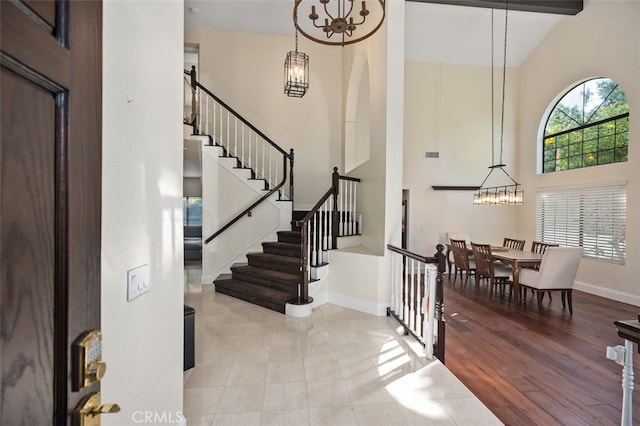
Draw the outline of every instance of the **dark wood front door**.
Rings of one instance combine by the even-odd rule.
[[[98,391],[98,383],[77,393],[71,387],[71,344],[83,331],[100,328],[101,133],[102,5],[99,1],[14,1],[0,1],[1,25],[0,45],[1,59],[0,234],[0,346],[1,380],[0,425],[67,425],[70,411],[86,393]]]

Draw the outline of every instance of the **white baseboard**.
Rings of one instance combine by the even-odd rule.
[[[386,316],[386,311],[389,304],[387,303],[377,303],[360,299],[358,299],[343,295],[334,293],[327,293],[327,302],[330,303],[376,316]]]
[[[609,289],[578,281],[575,281],[574,285],[574,289],[620,302],[640,307],[640,296],[633,295],[615,290]]]

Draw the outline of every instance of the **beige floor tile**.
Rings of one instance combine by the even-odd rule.
[[[198,388],[184,389],[183,394],[183,411],[185,415],[194,416],[202,416],[211,414],[215,414],[218,405],[224,391],[224,387],[209,387],[207,388]]]
[[[318,425],[368,426],[401,424],[412,425],[493,425],[501,423],[465,386],[438,361],[426,361],[421,347],[403,335],[397,323],[390,318],[373,316],[327,303],[315,309],[309,318],[292,318],[213,291],[213,285],[201,285],[201,292],[185,294],[185,303],[196,308],[196,367],[183,374],[184,392],[183,410],[190,426],[229,425]]]
[[[486,426],[500,425],[502,424],[489,409],[485,406],[474,396],[469,398],[440,400],[439,402],[443,408],[452,419],[458,426]]]
[[[384,426],[407,425],[397,404],[393,403],[389,403],[387,404],[379,404],[355,406],[356,417],[359,425],[376,426]]]
[[[308,403],[309,407],[349,406],[351,406],[351,400],[344,380],[336,380],[334,381],[307,381],[307,387]]]
[[[343,378],[338,360],[310,359],[304,359],[304,369],[306,382],[307,381],[336,380]]]
[[[284,362],[270,363],[268,364],[267,383],[276,383],[299,382],[304,375],[304,367],[302,361],[295,361],[291,362]]]
[[[298,409],[294,410],[278,410],[262,411],[262,426],[300,426],[309,425],[309,413],[307,409]]]
[[[302,361],[302,349],[301,345],[289,345],[285,346],[275,345],[270,345],[269,362],[285,362]]]
[[[374,404],[382,404],[395,402],[391,395],[389,393],[384,387],[385,383],[382,379],[366,379],[357,378],[355,379],[346,379],[347,388],[353,405]]]
[[[304,409],[303,408],[308,408],[306,386],[305,382],[295,382],[293,383],[279,383],[267,384],[265,393],[263,409],[268,410]]]
[[[260,425],[262,417],[262,412],[257,411],[255,412],[229,413],[230,414],[217,414],[213,419],[211,426],[251,426]],[[188,426],[192,426],[189,423]]]
[[[254,384],[262,384],[266,383],[268,367],[268,363],[245,364],[234,364],[232,367],[227,380],[227,385]]]
[[[220,386],[224,386],[226,383],[232,367],[231,365],[222,365],[220,366],[197,366],[191,369],[191,373],[189,378],[184,385],[185,388],[196,388]]]
[[[242,412],[254,412],[262,407],[264,403],[265,391],[265,384],[248,384],[244,385],[225,386],[219,401],[217,409],[215,412],[216,415]]]
[[[355,408],[352,406],[347,406],[339,407],[333,406],[335,407],[327,407],[309,408],[309,418],[311,426],[325,426],[329,425],[338,426],[353,426],[358,424]]]

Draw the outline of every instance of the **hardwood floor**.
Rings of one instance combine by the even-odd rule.
[[[637,319],[640,308],[574,290],[573,315],[562,309],[560,294],[554,294],[552,302],[546,294],[540,314],[535,299],[528,293],[525,307],[516,307],[509,303],[506,296],[495,295],[489,296],[486,283],[476,287],[472,276],[466,287],[461,286],[460,279],[452,286],[445,277],[446,359],[446,365],[504,424],[512,425],[620,425],[622,400],[622,367],[605,357],[606,347],[624,344],[613,325],[614,320]],[[634,424],[640,424],[640,390],[637,385],[633,397]],[[635,371],[640,367],[640,358],[635,351],[634,360]]]

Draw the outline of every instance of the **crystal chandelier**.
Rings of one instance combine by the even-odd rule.
[[[355,0],[295,0],[293,15],[294,24],[297,30],[306,37],[321,44],[341,46],[358,42],[368,38],[380,28],[385,18],[385,0],[364,0],[358,1],[358,7]],[[312,3],[318,3],[318,10],[314,4],[302,11],[301,7],[303,2],[307,4]],[[309,11],[308,20],[299,19],[299,9],[303,15]]]
[[[492,149],[492,165],[488,167],[490,170],[480,187],[474,195],[473,205],[518,205],[523,204],[523,192],[519,187],[517,181],[510,176],[505,169],[506,165],[502,162],[503,152],[504,128],[505,94],[506,70],[507,37],[508,17],[508,0],[507,0],[505,12],[504,43],[504,57],[502,83],[501,117],[500,140],[500,150],[499,163],[495,165],[494,146],[494,43],[493,39],[494,29],[494,9],[491,10],[491,105],[492,131],[491,139]],[[485,184],[495,170],[500,170],[508,177],[511,183],[501,186],[485,187]]]
[[[284,93],[290,97],[303,97],[307,91],[309,86],[309,56],[302,52],[298,52],[298,34],[296,29],[295,38],[295,51],[289,51],[286,56],[284,67],[284,78],[285,82],[284,87]]]

